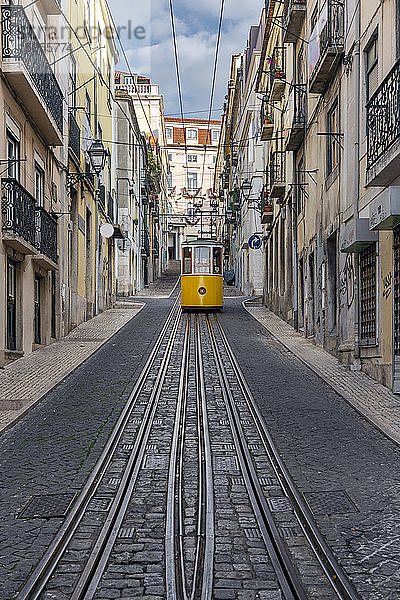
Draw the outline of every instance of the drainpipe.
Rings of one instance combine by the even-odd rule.
[[[292,214],[292,218],[293,252],[293,284],[294,288],[293,297],[293,310],[294,328],[297,332],[299,330],[298,313],[298,253],[297,230],[297,204],[294,198],[294,194],[292,194],[291,204]]]
[[[360,65],[361,67],[360,52],[361,18],[360,9],[360,3],[358,3],[356,8],[357,12],[357,42],[355,47],[354,60],[356,79],[355,93],[356,121],[356,136],[354,152],[355,182],[354,207],[354,219],[357,219],[359,214],[358,210],[359,206],[360,184],[360,93]],[[359,367],[360,357],[360,331],[359,289],[360,285],[359,276],[359,254],[354,254],[355,280],[355,306],[354,329],[354,341],[355,345],[354,349],[355,367]]]

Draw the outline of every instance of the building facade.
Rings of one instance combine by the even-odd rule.
[[[167,147],[170,167],[170,174],[168,182],[169,194],[173,217],[171,222],[172,228],[169,241],[170,255],[177,259],[180,255],[180,245],[182,241],[196,239],[200,237],[213,237],[216,233],[216,220],[217,198],[214,192],[214,175],[221,128],[221,120],[185,118],[183,124],[181,118],[165,117]]]
[[[400,235],[397,230],[400,217],[398,198],[399,167],[396,87],[399,69],[399,5],[397,1],[380,2],[286,0],[281,3],[269,0],[261,18],[262,31],[258,72],[254,80],[254,89],[262,100],[259,114],[258,139],[264,146],[261,218],[263,226],[264,304],[303,334],[332,353],[352,369],[361,369],[396,392],[400,392],[400,333],[398,276]],[[230,153],[219,160],[217,174],[233,200],[230,227],[238,239],[244,226],[245,201],[242,189],[244,176],[235,177],[236,156],[232,150],[238,143],[240,163],[240,127],[232,131],[231,123],[246,119],[246,68],[241,54],[234,57],[228,88],[224,142]],[[241,244],[232,244],[229,249],[231,262],[239,273],[238,280],[243,288],[243,269],[240,265]],[[249,166],[250,176],[258,175],[256,166]]]
[[[142,265],[143,273],[143,280],[145,285],[156,280],[166,268],[168,261],[168,226],[169,202],[167,185],[169,169],[168,154],[166,144],[164,117],[164,102],[158,85],[153,83],[147,78],[136,74],[126,73],[117,71],[116,76],[116,87],[119,91],[124,92],[132,98],[134,108],[140,132],[144,134],[147,141],[147,150],[146,167],[142,174],[145,179],[142,195],[144,199],[149,194],[149,201],[144,200],[145,204],[143,223],[141,234],[142,238],[141,244],[144,249]]]

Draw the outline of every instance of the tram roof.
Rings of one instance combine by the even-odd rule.
[[[203,239],[194,240],[190,241],[186,241],[182,243],[182,246],[206,246],[204,245],[211,246],[222,246],[222,243],[216,241],[211,239],[201,238]]]

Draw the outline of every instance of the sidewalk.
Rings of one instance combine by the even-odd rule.
[[[166,299],[170,297],[177,286],[179,282],[180,270],[180,261],[170,260],[167,268],[160,278],[146,288],[142,290],[134,297],[142,299],[151,298],[162,298]]]
[[[377,382],[361,371],[354,372],[339,363],[336,358],[300,335],[289,325],[263,306],[252,306],[252,301],[244,301],[243,305],[246,311],[264,326],[269,332],[274,337],[337,392],[362,415],[396,444],[400,445],[400,397],[392,393],[389,389]]]
[[[117,304],[116,308],[108,310],[79,326],[64,338],[23,357],[0,370],[0,434],[16,422],[47,393],[58,384],[95,352],[142,310],[144,304],[139,302],[123,302]]]

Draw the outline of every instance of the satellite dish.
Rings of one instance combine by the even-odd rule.
[[[114,232],[114,227],[112,224],[108,223],[105,223],[101,225],[100,229],[100,233],[102,237],[106,238],[110,238],[113,236]]]

